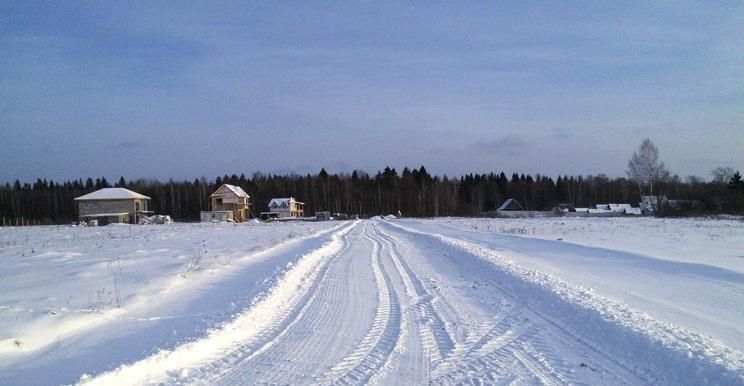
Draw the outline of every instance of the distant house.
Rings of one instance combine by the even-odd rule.
[[[562,212],[576,212],[576,209],[574,204],[572,203],[560,203],[558,207],[558,209]]]
[[[222,184],[215,192],[210,195],[211,205],[211,211],[205,211],[201,212],[201,220],[204,222],[218,222],[231,221],[242,222],[249,218],[250,212],[250,196],[240,187],[228,184]]]
[[[595,205],[595,209],[589,208],[587,212],[594,214],[621,214],[636,215],[641,214],[641,208],[633,208],[631,204],[623,203],[611,203],[607,204],[599,204]]]
[[[610,204],[596,204],[595,206],[595,210],[601,212],[610,212],[611,210]]]
[[[80,221],[87,221],[96,220],[99,225],[105,225],[111,223],[129,223],[133,224],[138,222],[140,218],[145,216],[150,213],[149,208],[150,197],[145,196],[124,188],[105,188],[73,199],[77,202],[78,208],[78,212]]]
[[[233,211],[201,211],[200,216],[201,222],[235,222]]]
[[[639,215],[643,214],[642,211],[643,210],[639,207],[633,207],[629,208],[626,208],[625,210],[625,214],[628,215]]]
[[[609,209],[614,212],[618,212],[625,213],[628,209],[632,209],[632,205],[625,203],[618,204],[614,203],[611,203],[607,205],[609,205]]]
[[[287,198],[275,198],[270,201],[268,206],[270,211],[266,212],[262,212],[261,215],[264,218],[275,218],[279,219],[298,218],[304,217],[304,203],[297,201],[292,197]]]
[[[497,209],[497,211],[523,211],[524,209],[522,205],[516,200],[515,199],[509,198],[504,201]]]
[[[652,213],[664,205],[668,201],[667,197],[662,195],[658,196],[649,195],[641,196],[641,201],[639,205],[643,213]]]

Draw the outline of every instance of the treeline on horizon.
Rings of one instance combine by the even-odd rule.
[[[601,203],[630,203],[637,207],[641,194],[638,183],[625,178],[610,178],[604,175],[588,176],[560,176],[556,179],[538,174],[534,176],[514,173],[510,177],[504,173],[470,174],[455,178],[431,176],[422,165],[419,169],[405,168],[400,172],[388,167],[373,176],[357,170],[350,174],[329,174],[323,169],[316,175],[275,175],[256,173],[249,179],[244,175],[225,175],[210,181],[200,178],[190,181],[126,180],[122,177],[113,184],[103,178],[57,182],[40,179],[33,183],[14,182],[0,185],[0,216],[4,225],[29,224],[62,224],[77,220],[77,209],[74,198],[105,187],[123,187],[151,197],[151,210],[159,214],[167,214],[180,221],[199,221],[201,211],[209,210],[209,195],[223,183],[240,186],[251,196],[252,216],[266,210],[270,198],[292,196],[305,203],[306,216],[325,210],[337,213],[355,214],[366,217],[393,213],[411,217],[472,216],[494,210],[507,198],[517,199],[527,210],[548,211],[562,203],[570,203],[578,207],[589,207]],[[655,191],[672,199],[700,201],[695,214],[744,214],[744,196],[739,189],[730,189],[727,183],[692,180],[683,182],[677,176],[666,181],[657,183]]]

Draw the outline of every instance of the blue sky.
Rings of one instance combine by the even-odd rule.
[[[744,169],[744,7],[741,1],[529,2],[442,2],[284,2],[186,3],[175,6],[170,2],[0,2],[0,181],[97,176],[137,178],[187,178],[259,171],[313,173],[324,167],[333,172],[425,165],[432,173],[452,175],[493,171],[575,175],[594,174],[623,175],[630,155],[647,136],[659,147],[662,159],[674,174],[705,176],[717,165]]]

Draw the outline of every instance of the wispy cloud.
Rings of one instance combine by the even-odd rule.
[[[481,154],[490,155],[502,153],[509,155],[517,155],[522,151],[533,146],[533,145],[517,134],[509,134],[493,140],[482,141],[478,141],[470,144],[466,147],[466,151],[476,152]]]
[[[114,148],[120,150],[128,150],[141,149],[149,146],[147,143],[140,141],[124,140],[117,143],[110,145]]]

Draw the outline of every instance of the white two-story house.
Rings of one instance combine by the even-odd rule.
[[[275,198],[270,201],[268,206],[270,211],[261,213],[263,218],[277,218],[281,219],[292,218],[300,218],[304,217],[304,203],[297,201],[292,197],[287,198]]]

